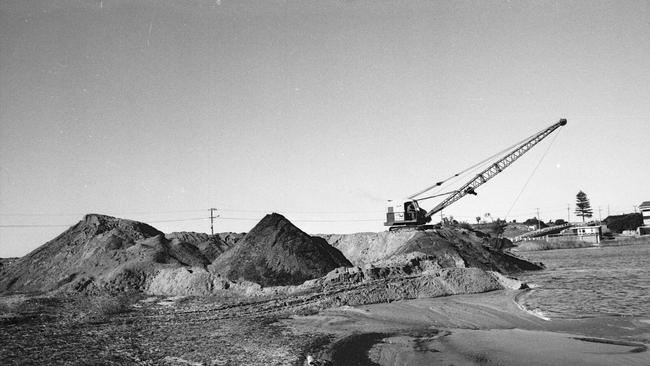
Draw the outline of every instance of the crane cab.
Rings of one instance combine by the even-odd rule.
[[[387,206],[386,221],[383,225],[392,227],[399,226],[413,226],[422,225],[428,223],[431,219],[426,216],[426,211],[420,208],[416,200],[389,200]]]

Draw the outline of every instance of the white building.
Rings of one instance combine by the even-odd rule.
[[[580,241],[590,242],[596,244],[600,243],[602,236],[602,226],[577,226],[575,227],[569,228],[562,231],[559,237],[565,239],[570,238],[574,238]]]
[[[639,205],[639,208],[643,218],[643,226],[639,227],[637,230],[637,234],[640,235],[646,235],[650,234],[650,201],[646,201]]]
[[[650,226],[650,201],[644,201],[639,207],[641,213],[643,217],[643,226]]]

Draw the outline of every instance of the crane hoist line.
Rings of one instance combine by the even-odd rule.
[[[510,149],[500,158],[473,177],[458,189],[443,193],[423,197],[419,196],[437,187],[442,186],[447,180],[439,182],[403,200],[388,200],[385,226],[389,226],[391,230],[406,228],[418,228],[423,229],[431,226],[425,225],[430,222],[433,215],[441,211],[462,198],[467,194],[476,195],[476,189],[500,173],[558,128],[567,125],[567,119],[560,119],[558,122],[536,133]],[[445,196],[441,202],[432,209],[428,211],[421,208],[418,202],[427,199]],[[451,177],[458,177],[461,173]]]

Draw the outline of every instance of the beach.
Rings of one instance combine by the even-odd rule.
[[[503,290],[474,295],[462,295],[351,307],[344,307],[323,311],[316,315],[294,317],[282,323],[296,332],[323,332],[332,334],[336,340],[314,357],[330,361],[335,365],[430,365],[435,364],[452,365],[520,365],[524,363],[531,365],[648,365],[650,361],[647,345],[650,341],[650,319],[614,317],[603,318],[547,320],[523,309],[514,300],[522,291]]]

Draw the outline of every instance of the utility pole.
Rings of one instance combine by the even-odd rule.
[[[539,231],[541,229],[540,222],[539,208],[536,208],[537,212],[537,222],[538,224],[537,227]]]
[[[607,210],[607,215],[610,216],[610,206],[608,203]]]
[[[570,204],[567,204],[567,223],[570,223]]]
[[[214,236],[214,232],[213,223],[215,218],[219,217],[219,215],[214,216],[214,211],[218,210],[215,208],[210,208],[210,212],[211,228],[211,235]]]
[[[599,213],[599,224],[602,220],[601,215],[601,208],[599,205],[598,209]]]
[[[637,206],[635,205],[633,206],[634,210],[634,213],[637,213]]]

